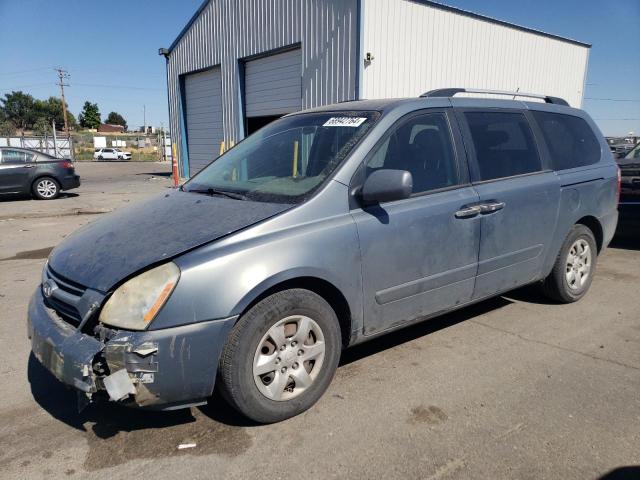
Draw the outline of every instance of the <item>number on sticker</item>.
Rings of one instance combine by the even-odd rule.
[[[358,127],[364,123],[368,119],[360,117],[332,117],[323,124],[323,126],[328,127]]]

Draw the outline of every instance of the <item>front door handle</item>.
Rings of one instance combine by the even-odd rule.
[[[504,203],[506,202],[490,201],[492,202],[484,203],[480,205],[481,213],[486,214],[492,213],[500,210],[504,208],[506,204]]]
[[[35,166],[36,165],[27,164],[29,165],[24,165],[23,168],[34,168]]]
[[[477,205],[472,206],[465,206],[463,207],[455,213],[455,217],[460,219],[465,218],[469,218],[474,217],[481,213],[481,206]]]

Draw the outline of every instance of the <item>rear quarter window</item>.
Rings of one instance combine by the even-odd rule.
[[[535,111],[531,113],[539,126],[552,158],[554,170],[562,170],[587,166],[597,163],[601,157],[601,148],[598,140],[590,127],[584,119],[575,116],[555,113]]]

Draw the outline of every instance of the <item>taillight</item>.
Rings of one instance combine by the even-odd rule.
[[[621,191],[621,170],[619,166],[617,166],[617,203],[621,202],[620,201]]]
[[[62,168],[69,169],[73,169],[73,167],[74,167],[72,162],[68,160],[66,160],[62,162],[61,161],[60,165]]]

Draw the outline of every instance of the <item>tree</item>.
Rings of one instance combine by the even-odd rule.
[[[52,125],[47,118],[42,116],[37,119],[33,126],[33,130],[35,134],[44,136],[45,134],[50,135],[52,134]]]
[[[39,100],[35,100],[36,119],[45,118],[50,126],[51,122],[55,120],[56,128],[61,131],[64,127],[64,115],[62,105],[62,101],[56,97],[49,97],[49,99],[43,101]],[[71,129],[75,128],[77,124],[74,116],[69,112],[69,108],[67,104],[67,111],[68,125]]]
[[[110,124],[123,126],[126,131],[127,129],[127,124],[125,120],[119,113],[113,111],[109,113],[105,123]]]
[[[13,91],[10,93],[5,95],[4,99],[0,99],[2,103],[1,107],[7,120],[9,120],[14,126],[24,130],[25,129],[31,127],[36,119],[35,116],[35,101],[34,97],[21,91]]]
[[[0,120],[0,136],[11,136],[15,134],[15,127],[13,123],[8,120],[4,119],[6,120]]]
[[[78,118],[79,123],[81,127],[86,128],[97,128],[101,123],[100,113],[98,107],[97,103],[92,103],[88,101],[85,101],[83,109]]]

